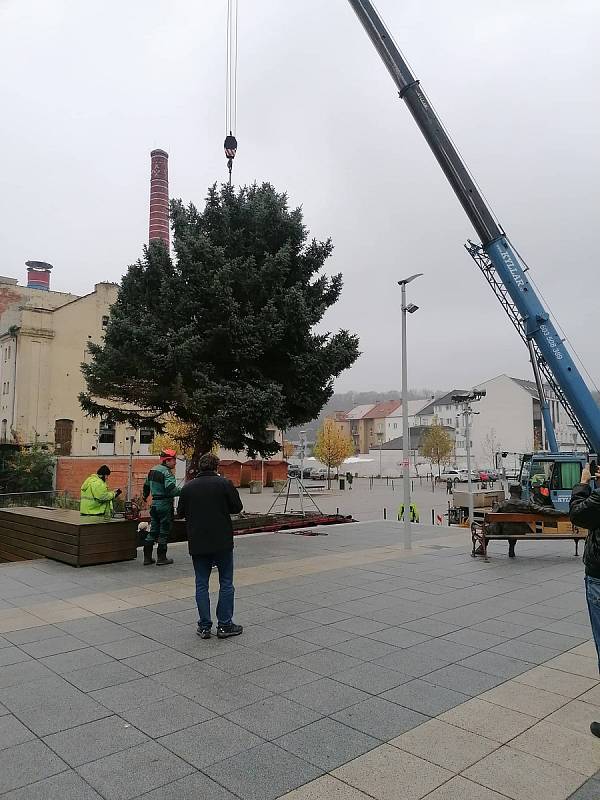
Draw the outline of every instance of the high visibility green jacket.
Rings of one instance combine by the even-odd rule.
[[[172,507],[174,498],[180,495],[181,489],[177,487],[176,479],[172,472],[164,464],[160,464],[149,471],[143,489],[143,496],[145,500],[152,494],[152,504],[158,508],[168,508]]]
[[[100,476],[94,473],[85,480],[81,488],[80,501],[80,513],[84,515],[106,516],[111,517],[113,508],[113,500],[115,496],[115,492],[109,489]]]

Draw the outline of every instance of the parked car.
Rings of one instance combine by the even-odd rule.
[[[457,469],[453,469],[447,468],[442,471],[438,480],[446,482],[450,479],[453,483],[457,483],[462,480],[466,480],[466,477],[461,477],[461,472]]]
[[[307,479],[311,477],[312,468],[310,467],[305,467],[303,470],[302,474],[302,478],[303,480]]]
[[[325,480],[327,477],[327,469],[323,467],[321,468],[313,468],[310,474],[310,478],[314,480]]]

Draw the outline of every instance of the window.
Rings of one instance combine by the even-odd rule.
[[[267,429],[265,433],[265,440],[267,443],[274,442],[275,440],[275,430],[271,429]]]
[[[110,420],[104,420],[100,422],[99,429],[99,444],[114,444],[115,441],[116,431],[115,423]]]
[[[109,320],[109,316],[108,315],[104,315],[103,317],[102,315],[102,328],[105,329],[107,328]]]
[[[7,438],[7,419],[3,419],[1,425],[1,430],[0,437],[2,442],[6,442]]]
[[[141,428],[139,432],[139,439],[140,445],[149,445],[153,443],[154,437],[154,430],[151,428]]]

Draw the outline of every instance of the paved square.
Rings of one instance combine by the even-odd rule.
[[[600,716],[600,681],[585,611],[581,561],[573,557],[570,542],[521,543],[515,561],[495,547],[489,564],[471,558],[464,530],[415,526],[413,551],[403,551],[398,524],[379,522],[326,528],[327,536],[305,537],[278,534],[241,538],[236,543],[237,620],[245,625],[244,635],[232,641],[196,637],[192,571],[184,544],[170,548],[177,563],[163,572],[132,562],[77,570],[46,560],[0,565],[0,795],[8,800],[72,799],[151,800],[397,800],[531,800],[587,800],[600,797],[600,752],[588,724]]]

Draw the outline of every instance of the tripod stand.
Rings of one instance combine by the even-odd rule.
[[[285,503],[283,513],[287,513],[291,495],[292,481],[297,482],[297,492],[300,504],[300,515],[305,517],[306,513],[304,506],[304,498],[310,501],[318,513],[322,513],[311,494],[310,494],[300,477],[294,478],[288,477],[286,482],[269,508],[267,514],[271,513],[279,500],[285,495]],[[293,512],[290,507],[290,513],[299,513]],[[292,496],[297,495],[294,492]]]

